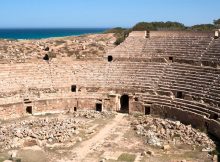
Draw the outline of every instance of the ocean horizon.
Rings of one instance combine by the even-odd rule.
[[[0,39],[41,39],[57,37],[76,36],[84,35],[85,34],[96,34],[104,32],[106,30],[108,30],[108,28],[8,28],[2,29],[0,27]]]

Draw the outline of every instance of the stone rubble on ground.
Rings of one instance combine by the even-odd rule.
[[[165,150],[171,149],[170,148],[169,143],[173,143],[175,145],[177,141],[182,144],[186,144],[191,145],[200,146],[205,150],[211,151],[215,148],[215,144],[206,134],[195,129],[190,126],[192,125],[185,125],[181,123],[178,121],[173,121],[166,119],[155,118],[151,116],[140,116],[137,118],[133,119],[132,123],[131,124],[138,135],[139,135],[147,137],[145,139],[146,143],[151,145],[160,147]]]
[[[85,121],[80,120],[76,120],[76,117],[82,117],[87,119],[91,119],[113,117],[114,113],[108,112],[83,111],[82,111],[77,112],[72,113],[74,114],[69,114],[63,118],[64,117],[45,117],[36,119],[32,119],[19,121],[10,122],[5,124],[1,124],[0,129],[0,152],[5,150],[21,148],[29,145],[34,145],[45,146],[46,144],[59,143],[72,142],[74,138],[76,142],[81,142],[83,138],[77,136],[80,132],[81,129],[85,129],[86,125]]]
[[[116,112],[103,111],[101,112],[95,111],[91,110],[93,111],[81,111],[73,112],[73,116],[76,117],[84,117],[88,119],[92,119],[97,118],[95,119],[99,118],[114,117],[116,113]]]

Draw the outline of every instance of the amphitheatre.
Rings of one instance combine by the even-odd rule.
[[[199,162],[218,161],[217,153],[220,136],[220,30],[207,32],[189,31],[132,31],[122,44],[114,46],[115,39],[114,34],[97,34],[74,37],[55,38],[36,40],[0,40],[0,131],[0,161],[43,162],[99,161],[112,162],[116,161],[155,162],[169,161],[176,162]]]

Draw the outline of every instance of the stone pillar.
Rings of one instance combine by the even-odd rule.
[[[145,32],[145,38],[150,38],[150,32],[151,31],[147,30]]]
[[[219,32],[217,31],[215,31],[215,33],[214,37],[217,38],[219,37]]]
[[[220,29],[219,29],[215,31],[214,39],[215,37],[215,39],[219,38],[220,34]]]

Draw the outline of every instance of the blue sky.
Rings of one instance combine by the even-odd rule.
[[[37,27],[35,28],[44,27],[114,27],[118,26],[125,27],[130,27],[141,21],[177,21],[189,26],[190,25],[206,23],[212,23],[213,20],[220,18],[220,0],[0,0],[0,28],[20,28]]]

